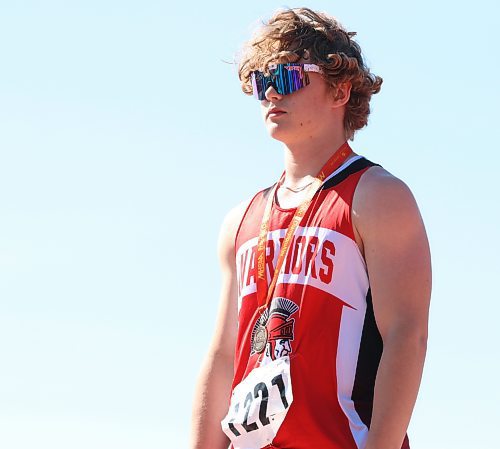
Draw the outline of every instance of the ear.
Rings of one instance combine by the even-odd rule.
[[[333,102],[332,107],[337,108],[343,106],[350,100],[351,85],[350,81],[337,84],[332,93],[333,97]]]

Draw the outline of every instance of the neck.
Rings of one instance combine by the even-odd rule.
[[[285,184],[292,186],[299,186],[305,183],[312,177],[316,176],[323,166],[334,153],[346,141],[343,135],[336,138],[331,138],[326,141],[310,141],[298,144],[285,144]]]

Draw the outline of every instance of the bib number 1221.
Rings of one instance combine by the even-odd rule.
[[[228,414],[222,422],[223,430],[234,443],[249,443],[265,445],[273,439],[283,420],[293,400],[288,357],[276,360],[267,365],[256,368],[234,389]]]

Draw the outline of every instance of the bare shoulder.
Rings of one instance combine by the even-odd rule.
[[[415,199],[410,189],[404,182],[381,167],[372,167],[364,173],[360,180],[353,199],[353,222],[362,239],[369,236],[371,232],[377,232],[378,228],[382,227],[386,233],[391,232],[398,234],[415,226],[419,228],[423,227],[421,216]]]
[[[372,207],[385,207],[389,208],[406,203],[416,204],[410,189],[403,181],[381,167],[375,166],[366,171],[361,178],[356,191],[355,197],[359,206],[363,208]]]
[[[218,249],[220,259],[222,264],[231,262],[234,263],[234,245],[237,232],[244,215],[252,199],[248,199],[243,201],[228,211],[223,221],[220,229]]]

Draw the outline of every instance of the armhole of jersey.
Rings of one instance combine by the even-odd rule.
[[[350,164],[344,169],[325,182],[324,187],[328,188],[332,188],[348,180],[351,176],[355,176],[358,178],[354,180],[354,185],[352,189],[352,194],[349,199],[350,200],[349,211],[349,230],[351,238],[355,239],[356,235],[354,231],[353,214],[352,212],[354,196],[359,183],[364,173],[373,166],[380,166],[380,165],[372,162],[364,157],[361,157]],[[356,241],[356,247],[359,249]]]
[[[261,194],[265,194],[265,192],[271,189],[274,185],[273,183],[273,185],[267,188],[256,193],[249,202],[247,206],[243,215],[242,216],[236,232],[235,234],[234,241],[234,245],[235,255],[237,251],[237,242],[239,235],[243,222],[256,198]]]
[[[379,166],[379,164],[374,164],[363,168],[363,169],[359,170],[356,174],[360,174],[355,184],[354,188],[352,192],[352,197],[350,202],[349,211],[350,225],[351,229],[350,230],[354,239],[361,256],[362,256],[360,249],[356,241],[356,235],[353,217],[353,212],[354,198],[360,182],[364,174],[371,168],[375,166]],[[358,234],[359,236],[359,231]]]

